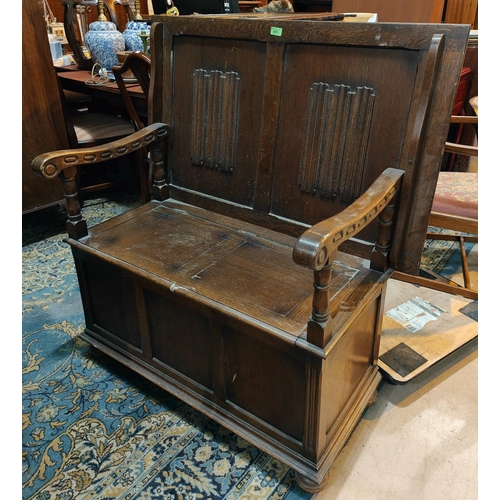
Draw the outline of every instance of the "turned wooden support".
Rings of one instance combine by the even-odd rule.
[[[332,321],[329,311],[329,289],[332,271],[331,267],[337,255],[338,247],[344,242],[354,236],[379,216],[380,231],[377,241],[376,254],[373,259],[376,266],[388,266],[388,251],[391,233],[391,226],[394,213],[394,201],[400,188],[403,171],[397,169],[387,168],[377,179],[357,200],[337,215],[316,224],[303,233],[298,239],[293,249],[293,258],[296,263],[311,268],[314,272],[313,312],[307,328],[307,341],[321,348],[325,347],[332,337]],[[341,307],[349,307],[349,304],[342,304]]]
[[[314,287],[313,304],[312,319],[317,322],[321,323],[327,321],[329,315],[328,311],[329,299],[329,289],[331,278],[331,261],[330,258],[323,269],[314,272]]]
[[[78,190],[76,181],[77,169],[80,165],[97,164],[133,153],[140,153],[141,148],[150,147],[154,175],[153,197],[158,200],[168,199],[168,187],[165,174],[164,161],[165,138],[170,134],[170,128],[167,124],[155,123],[144,128],[124,138],[103,145],[85,148],[58,151],[41,154],[34,159],[31,166],[34,174],[48,179],[61,178],[68,212],[67,228],[69,237],[77,239],[87,236],[88,232],[86,223],[82,216],[78,196]]]
[[[390,202],[381,212],[378,218],[378,235],[374,247],[372,251],[370,268],[381,272],[385,272],[389,267],[389,252],[392,238],[393,220],[395,209],[395,199],[393,198]]]
[[[82,215],[78,194],[78,185],[76,180],[77,172],[77,167],[71,167],[62,170],[59,176],[62,182],[63,190],[66,202],[68,218],[66,224],[68,236],[74,239],[79,239],[88,235],[88,230],[86,222]]]
[[[153,171],[153,177],[152,196],[154,200],[163,201],[169,197],[169,188],[166,181],[165,160],[165,141],[161,139],[152,144],[150,151],[150,159]]]
[[[140,0],[134,0],[135,13],[134,20],[141,20],[143,19],[140,11]]]
[[[331,317],[329,312],[330,294],[329,290],[331,281],[332,264],[337,253],[336,249],[329,257],[324,267],[320,270],[314,270],[314,288],[312,306],[312,313],[311,318],[308,324],[308,331],[307,335],[308,341],[319,347],[325,347],[331,337],[332,332],[331,323]]]

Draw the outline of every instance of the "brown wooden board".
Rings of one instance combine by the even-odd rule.
[[[478,336],[478,325],[477,314],[478,302],[458,296],[391,279],[388,283],[387,289],[380,347],[379,366],[386,377],[395,383],[406,383],[418,376],[426,370]],[[415,299],[420,299],[429,304],[429,308],[436,307],[435,320],[425,314],[425,307],[420,307],[418,303],[409,304],[408,327],[386,314],[390,311],[404,306]],[[417,313],[429,321],[421,326],[417,324]]]

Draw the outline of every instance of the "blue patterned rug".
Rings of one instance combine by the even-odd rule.
[[[423,252],[423,257],[421,263],[421,269],[430,271],[445,278],[453,280],[458,274],[461,278],[462,264],[459,243],[439,240],[426,240]],[[450,234],[466,234],[453,231],[449,231],[441,228],[431,227],[432,232],[436,232]],[[465,243],[465,249],[467,256],[474,250],[476,244],[472,243]],[[475,273],[477,278],[477,261],[475,264],[468,259],[471,273]],[[458,281],[463,283],[462,279]]]
[[[277,499],[296,500],[313,498],[296,485],[293,471],[205,416],[109,358],[94,351],[79,337],[85,323],[74,266],[69,246],[62,241],[65,235],[65,211],[58,206],[23,216],[23,314],[22,318],[23,336],[23,500],[113,499],[142,500],[225,499]],[[134,194],[110,200],[99,198],[86,201],[83,211],[90,227],[139,204]]]

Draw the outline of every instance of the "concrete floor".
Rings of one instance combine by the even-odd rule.
[[[405,385],[394,385],[384,381],[379,387],[377,402],[366,411],[350,439],[335,462],[329,474],[327,487],[320,493],[314,496],[314,500],[379,500],[383,499],[426,500],[474,500],[478,497],[478,342],[477,339]]]
[[[473,500],[479,499],[478,442],[478,337],[404,385],[394,385],[385,380],[379,385],[377,402],[367,409],[358,425],[329,472],[327,485],[322,492],[314,496],[313,500]],[[492,453],[482,463],[497,473],[496,458],[497,448],[492,445],[495,435],[487,433],[485,446],[492,448]],[[477,253],[470,261],[472,278],[477,280]],[[499,498],[492,494],[484,482],[485,499]],[[487,475],[486,479],[494,482],[495,475],[483,474],[481,478]]]

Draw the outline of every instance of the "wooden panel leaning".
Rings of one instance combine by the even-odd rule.
[[[386,282],[394,268],[417,272],[452,106],[470,27],[457,25],[366,24],[216,16],[154,16],[152,28],[152,67],[148,122],[154,124],[120,142],[94,149],[50,153],[34,159],[33,168],[39,175],[63,177],[69,212],[68,230],[85,312],[84,339],[293,468],[300,486],[313,493],[324,488],[328,471],[368,405],[374,400],[379,382],[378,353]],[[72,179],[74,167],[148,145],[154,166],[153,201],[88,230],[81,217]]]

